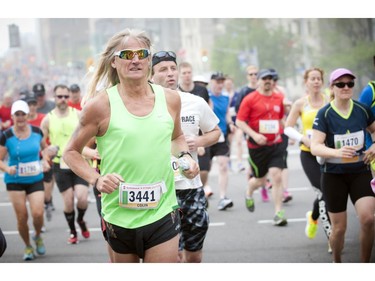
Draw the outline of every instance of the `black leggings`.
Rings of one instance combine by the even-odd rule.
[[[323,198],[321,180],[321,175],[320,166],[317,161],[315,156],[313,156],[310,152],[302,151],[301,149],[300,157],[303,169],[306,175],[314,189],[318,197],[314,200],[312,212],[312,219],[317,220],[320,216],[325,233],[328,239],[331,232],[331,225],[330,221],[326,207],[326,204]]]

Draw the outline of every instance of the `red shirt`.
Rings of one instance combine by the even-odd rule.
[[[10,126],[5,128],[3,127],[2,126],[1,130],[4,130],[8,128],[12,125],[13,125],[13,120],[11,118],[11,107],[7,107],[3,105],[1,105],[0,110],[0,118],[3,123],[9,120],[11,121]]]
[[[284,116],[283,96],[278,93],[273,93],[269,96],[262,95],[257,91],[255,91],[245,97],[241,103],[237,116],[237,120],[245,121],[252,130],[262,134],[266,137],[268,142],[267,145],[272,145],[276,143],[280,143],[282,140],[281,135],[283,132],[283,128],[281,122]],[[248,148],[259,148],[259,145],[253,143],[248,140]],[[271,131],[276,130],[275,132],[269,133],[263,132],[270,128]],[[260,127],[262,127],[262,132],[260,131]],[[277,124],[278,128],[274,125]]]
[[[45,115],[46,114],[41,113],[37,113],[37,115],[36,119],[32,120],[28,120],[28,123],[34,126],[39,127],[41,126],[41,122]]]
[[[70,100],[68,100],[68,106],[75,108],[78,110],[82,110],[81,103],[82,102],[74,103]]]

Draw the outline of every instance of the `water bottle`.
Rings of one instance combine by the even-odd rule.
[[[188,160],[183,157],[182,157],[178,159],[179,168],[183,171],[185,170],[189,170],[190,169],[190,165]]]

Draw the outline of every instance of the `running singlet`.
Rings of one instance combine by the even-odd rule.
[[[355,100],[351,100],[350,112],[345,116],[340,113],[334,105],[333,101],[326,105],[321,109],[318,112],[313,125],[313,129],[320,131],[326,134],[325,145],[328,147],[338,149],[343,146],[351,146],[355,147],[358,155],[351,158],[335,158],[335,160],[339,160],[341,163],[333,163],[327,160],[321,167],[321,171],[327,173],[334,173],[338,174],[349,173],[361,173],[369,170],[369,166],[364,163],[362,154],[365,149],[365,136],[366,128],[375,121],[375,118],[369,107]]]
[[[1,136],[0,141],[0,145],[4,146],[8,149],[9,158],[8,165],[11,166],[17,165],[17,173],[14,175],[10,175],[5,172],[4,181],[7,185],[9,183],[26,184],[34,183],[43,179],[43,171],[39,156],[40,148],[40,144],[43,137],[43,134],[40,128],[29,125],[31,129],[30,136],[26,139],[18,139],[14,133],[13,127],[6,130]]]
[[[301,116],[302,130],[302,134],[306,136],[307,136],[310,140],[312,136],[312,132],[313,122],[317,113],[321,107],[317,108],[314,108],[310,103],[310,97],[306,95],[305,99],[305,103],[302,109]],[[310,152],[311,151],[309,147],[308,147],[302,143],[300,147],[302,151]],[[324,105],[328,102],[324,95],[322,93],[321,97],[322,96],[324,102],[323,106]]]
[[[66,146],[70,139],[70,138],[78,124],[79,119],[78,118],[77,110],[73,108],[69,107],[68,109],[69,111],[68,116],[61,118],[62,117],[57,117],[54,111],[48,112],[49,120],[49,139],[51,144],[60,147],[57,156],[53,158],[53,163],[60,163],[60,168],[67,169],[67,165],[63,163],[62,157],[62,153],[64,152]]]
[[[163,88],[157,85],[150,84],[155,94],[155,102],[153,110],[146,116],[135,116],[128,111],[119,94],[116,85],[107,90],[111,110],[108,128],[104,135],[96,138],[98,150],[101,156],[101,174],[117,173],[121,175],[125,181],[111,194],[102,193],[102,214],[105,221],[118,226],[132,229],[141,227],[157,221],[178,207],[175,190],[174,175],[171,166],[171,140],[174,127],[174,123],[169,113]]]

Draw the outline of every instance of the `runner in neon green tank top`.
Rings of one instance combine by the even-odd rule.
[[[151,86],[148,82],[151,59],[151,43],[148,37],[142,32],[127,29],[113,36],[109,41],[90,84],[78,126],[64,153],[64,159],[71,169],[95,186],[102,194],[102,214],[107,230],[108,242],[112,249],[114,262],[138,262],[142,259],[146,262],[176,262],[178,254],[178,235],[180,227],[180,220],[174,186],[174,180],[170,160],[171,153],[177,157],[185,157],[191,167],[183,172],[187,178],[194,178],[199,172],[199,166],[186,152],[188,148],[181,128],[180,119],[181,101],[177,92],[157,86]],[[97,140],[98,150],[101,157],[101,176],[83,160],[81,155],[83,148],[94,136]],[[105,89],[97,92],[99,85]]]

